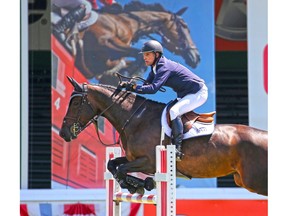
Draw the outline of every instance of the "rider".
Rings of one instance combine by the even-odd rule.
[[[192,72],[189,69],[178,63],[168,59],[163,54],[163,47],[157,40],[149,40],[143,45],[141,52],[146,65],[152,67],[146,81],[148,84],[141,85],[130,83],[126,84],[126,90],[135,92],[141,94],[154,94],[163,86],[171,87],[177,94],[177,103],[172,106],[169,112],[172,123],[172,132],[174,143],[176,146],[176,160],[181,161],[183,154],[181,151],[181,147],[183,136],[183,124],[181,120],[181,115],[193,110],[205,103],[208,97],[208,89],[205,84],[204,80],[200,78]]]
[[[65,35],[65,31],[72,28],[76,23],[80,23],[78,25],[78,31],[82,31],[97,21],[98,15],[92,8],[98,8],[95,0],[53,0],[52,5],[52,13],[51,20],[54,25],[52,31],[56,38],[62,42],[64,42],[66,38]],[[115,1],[111,0],[99,0],[104,6],[115,4]],[[55,11],[61,11],[57,13]]]
[[[101,9],[99,8],[103,7],[114,4],[117,2],[114,0],[87,0],[92,4],[92,8],[95,9]]]

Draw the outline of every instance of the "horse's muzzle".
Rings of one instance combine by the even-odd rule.
[[[185,60],[185,63],[193,68],[196,68],[197,66],[200,62],[200,55],[197,48],[187,48],[189,49],[185,49],[182,55]]]
[[[64,126],[64,128],[63,126],[59,132],[60,137],[63,138],[66,142],[70,142],[71,140],[76,138],[77,137],[76,135],[71,133],[68,127]]]

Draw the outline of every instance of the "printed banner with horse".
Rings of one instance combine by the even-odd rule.
[[[68,165],[70,171],[62,170],[61,163],[53,163],[59,168],[59,172],[66,173],[68,183],[73,181],[73,188],[76,180],[72,178],[72,173],[78,157],[69,157],[70,151],[63,151],[63,156],[58,155],[58,149],[72,148],[76,152],[79,147],[79,152],[88,149],[93,159],[97,154],[102,154],[104,148],[91,132],[95,128],[89,127],[78,139],[73,141],[73,145],[68,145],[58,135],[64,114],[67,110],[71,87],[65,76],[70,76],[81,82],[105,84],[115,86],[119,83],[116,75],[116,71],[126,77],[146,77],[149,71],[143,60],[143,56],[138,53],[146,40],[155,39],[162,43],[165,57],[170,58],[180,63],[205,79],[209,92],[208,100],[201,108],[201,112],[208,112],[215,109],[215,86],[214,41],[214,0],[200,1],[187,1],[183,0],[175,1],[166,0],[160,1],[150,0],[144,1],[122,0],[117,2],[117,7],[107,6],[92,11],[98,14],[96,22],[83,29],[77,29],[79,21],[73,22],[73,26],[65,29],[66,38],[63,44],[52,32],[52,58],[53,72],[52,99],[51,106],[53,106],[52,117],[53,132],[52,137],[55,153],[55,158]],[[217,178],[208,178],[199,180],[195,177],[191,182],[178,177],[177,185],[188,187],[217,187]],[[108,121],[102,118],[100,130],[102,131],[102,139],[112,141],[118,134]],[[175,98],[172,89],[167,88],[165,94],[146,95],[147,99],[165,103]],[[101,176],[86,177],[88,184],[83,180],[80,174],[81,180],[77,180],[77,187],[91,187],[91,182],[100,182]],[[63,180],[57,181],[58,184],[63,184]],[[197,133],[202,128],[195,128]],[[106,128],[104,133],[101,128]],[[67,159],[61,160],[61,156]],[[52,31],[55,26],[53,22]],[[54,176],[58,176],[56,172]]]

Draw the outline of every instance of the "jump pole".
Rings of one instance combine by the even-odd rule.
[[[121,202],[145,203],[146,204],[156,204],[156,212],[157,216],[176,216],[176,186],[175,153],[175,145],[167,145],[166,150],[164,145],[157,145],[156,148],[156,171],[155,175],[156,187],[156,195],[144,195],[136,194],[122,193],[119,185],[114,179],[111,173],[106,169],[104,176],[106,183],[106,216],[115,216],[121,215]],[[106,147],[106,160],[107,164],[109,160],[117,157],[121,157],[121,147]]]
[[[112,173],[111,174],[107,168],[107,164],[110,159],[115,159],[113,158],[121,157],[121,148],[119,147],[107,147],[106,150],[106,171],[104,174],[104,178],[106,181],[106,216],[116,216],[121,215],[121,205],[113,201],[114,192],[121,191],[121,188],[117,181],[114,180]]]

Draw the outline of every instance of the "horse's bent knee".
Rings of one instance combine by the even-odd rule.
[[[118,172],[120,172],[126,174],[129,172],[127,170],[126,167],[127,166],[121,165],[117,168]]]
[[[107,164],[107,169],[112,173],[114,173],[116,170],[116,165],[113,160],[109,160]]]

